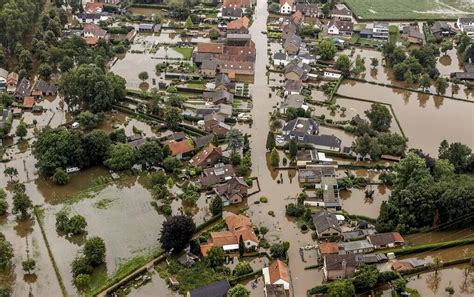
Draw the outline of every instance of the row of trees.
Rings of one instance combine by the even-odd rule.
[[[92,237],[86,241],[83,247],[81,256],[77,256],[71,264],[71,270],[74,277],[74,284],[80,289],[84,289],[88,287],[90,283],[90,276],[93,272],[95,268],[105,263],[106,251],[106,247],[105,243],[103,239],[99,237]]]

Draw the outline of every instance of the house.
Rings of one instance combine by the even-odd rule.
[[[32,109],[35,103],[35,101],[34,97],[30,96],[25,96],[23,99],[23,108],[26,109]]]
[[[474,80],[474,64],[470,64],[466,63],[464,66],[465,70],[465,72],[456,72],[452,74],[458,79],[461,80]]]
[[[367,240],[357,240],[359,241],[355,241],[343,242],[339,243],[339,254],[361,254],[370,253],[374,251],[374,246]]]
[[[233,94],[225,90],[220,90],[216,91],[206,91],[203,93],[203,97],[205,101],[213,103],[215,105],[229,103],[227,104],[232,104],[232,103],[234,96]]]
[[[228,23],[226,29],[228,33],[236,33],[245,34],[249,33],[249,30],[248,30],[250,22],[249,18],[247,16],[243,16],[242,18],[235,20],[232,21]]]
[[[153,23],[140,23],[138,27],[138,31],[141,32],[155,32],[155,24]]]
[[[276,66],[286,66],[289,62],[287,61],[287,57],[286,53],[280,52],[278,52],[273,55],[273,65]]]
[[[300,48],[302,40],[300,39],[302,38],[297,35],[292,35],[285,39],[285,40],[283,44],[283,47],[287,54],[290,55],[296,55],[298,52]]]
[[[374,22],[372,32],[373,30],[373,38],[384,39],[388,39],[389,37],[389,24],[386,22]]]
[[[339,152],[341,148],[341,143],[342,143],[341,139],[340,139],[334,135],[308,135],[305,140],[304,142],[308,144],[310,144],[315,148],[321,150],[331,151],[335,152]]]
[[[191,165],[201,167],[206,167],[211,166],[217,163],[217,162],[222,155],[222,148],[209,144],[208,146],[204,148],[189,161]]]
[[[457,27],[459,28],[461,32],[466,33],[469,37],[474,38],[474,18],[458,18],[457,22],[456,23]]]
[[[186,138],[186,134],[182,131],[178,131],[180,132],[176,132],[171,135],[171,139],[175,141],[180,141]]]
[[[280,105],[279,108],[279,112],[283,114],[286,113],[287,109],[290,108],[299,109],[297,108],[302,108],[306,110],[308,106],[304,104],[305,97],[301,95],[297,94],[289,94]]]
[[[290,290],[290,278],[289,269],[287,265],[283,262],[278,259],[276,261],[272,262],[269,266],[262,269],[262,273],[264,278],[264,285],[282,285],[285,290]]]
[[[238,7],[222,7],[220,15],[220,18],[229,20],[233,20],[241,18],[243,16],[243,12],[242,8]]]
[[[206,60],[202,62],[200,69],[200,72],[202,76],[207,77],[213,77],[215,76],[220,62],[216,60],[210,59],[211,60]]]
[[[441,41],[444,37],[456,34],[454,30],[447,22],[443,21],[435,21],[431,27],[430,26],[430,30],[432,34],[437,40],[437,41]]]
[[[297,94],[301,94],[303,87],[302,81],[300,80],[287,80],[284,87],[285,93],[284,91],[285,95]]]
[[[312,177],[314,181],[318,182],[318,177],[321,183],[319,184],[316,183],[315,187],[321,189],[322,195],[313,196],[315,197],[310,196],[305,199],[304,204],[309,206],[316,207],[322,207],[326,209],[333,209],[338,210],[342,209],[342,204],[341,204],[338,186],[337,179],[335,176],[319,176],[320,172],[318,171],[308,171],[312,174],[317,173]],[[307,165],[307,169],[311,168],[315,165],[309,164],[311,165]],[[302,170],[302,174],[306,174],[308,173],[303,171]],[[308,179],[308,174],[304,177]]]
[[[245,47],[246,46],[251,42],[251,34],[245,33],[227,33],[226,38],[226,45],[233,46]]]
[[[296,11],[300,11],[305,17],[316,18],[318,18],[323,15],[318,5],[313,3],[296,3],[295,5],[295,9]]]
[[[350,21],[344,21],[337,18],[332,18],[334,19],[331,19],[328,25],[328,34],[333,35],[351,35],[353,31],[353,23]]]
[[[281,29],[282,31],[282,39],[285,40],[289,37],[295,35],[297,35],[299,31],[299,27],[296,24],[292,23],[294,22],[284,23]]]
[[[369,235],[375,234],[376,233],[374,229],[360,229],[356,230],[348,231],[342,233],[342,234],[344,241],[348,241],[353,240],[366,238]]]
[[[309,53],[310,52],[305,52],[303,53],[300,49],[300,53],[299,53],[297,58],[300,60],[303,65],[307,65],[311,63],[316,62],[316,56]]]
[[[324,78],[329,79],[333,79],[337,80],[341,78],[342,76],[342,72],[338,70],[330,68],[326,68],[324,71],[324,75],[323,73]]]
[[[200,42],[197,44],[196,51],[199,53],[203,53],[222,54],[224,51],[224,45],[220,43],[206,43]]]
[[[0,91],[5,91],[7,87],[7,85],[8,71],[2,68],[0,68]]]
[[[250,62],[238,61],[226,60],[228,61],[223,61],[220,67],[220,72],[226,74],[231,78],[232,76],[235,77],[235,75],[254,75],[254,62]]]
[[[295,63],[289,63],[285,68],[285,78],[289,80],[301,80],[304,73],[304,71],[302,67],[300,67]]]
[[[319,239],[323,239],[333,237],[337,237],[341,236],[342,232],[335,214],[325,210],[321,212],[313,215],[313,222],[315,226],[315,230],[317,235]]]
[[[127,140],[127,145],[136,150],[140,149],[140,147],[141,147],[147,143],[148,143],[148,141],[140,135],[138,136],[141,136],[133,139]]]
[[[80,13],[75,15],[76,20],[80,23],[90,23],[99,24],[100,21],[106,21],[113,18],[111,14],[106,12],[103,12],[99,13]]]
[[[307,135],[315,135],[319,133],[319,123],[311,118],[305,118],[299,117],[289,121],[283,126],[282,130],[282,134],[288,139],[294,139],[298,141],[304,141]]]
[[[57,93],[57,86],[51,83],[49,83],[41,79],[39,79],[33,88],[33,95],[40,96],[55,96]]]
[[[337,18],[341,20],[342,21],[347,21],[352,22],[353,20],[352,12],[351,11],[346,5],[342,4],[336,4],[332,10],[331,11],[331,17],[332,19]]]
[[[420,31],[420,30],[418,26],[409,25],[411,26],[407,26],[403,27],[402,36],[402,37],[412,44],[423,44],[424,40],[423,35]]]
[[[6,88],[7,92],[11,94],[15,92],[19,80],[19,76],[18,74],[14,72],[10,72],[7,77],[6,82]]]
[[[429,264],[426,261],[414,258],[408,258],[410,259],[398,260],[394,260],[392,263],[392,269],[398,272],[420,268],[425,266]]]
[[[205,147],[210,144],[214,135],[212,134],[208,134],[208,135],[197,137],[193,139],[194,141],[194,146],[195,150],[199,150]]]
[[[108,40],[108,33],[100,27],[93,23],[89,23],[91,24],[85,24],[83,27],[82,33],[82,37],[86,40],[86,42],[93,40],[95,40],[95,42],[99,39],[103,39]]]
[[[266,284],[264,287],[264,289],[265,297],[287,297],[287,294],[285,290],[283,285],[278,285]]]
[[[21,102],[25,96],[30,96],[30,89],[29,91],[30,86],[30,82],[28,79],[24,78],[22,78],[22,79],[19,84],[18,84],[14,93],[15,94],[13,94],[16,100]]]
[[[214,186],[214,191],[223,201],[223,205],[226,206],[233,204],[241,203],[246,196],[248,195],[248,191],[249,187],[245,181],[242,177],[233,177],[225,183]]]
[[[340,279],[344,279],[352,276],[359,265],[355,254],[338,255],[332,254],[328,254],[323,257],[323,270],[324,280],[328,281]]]
[[[231,287],[228,281],[226,280],[221,280],[193,290],[192,291],[188,291],[186,297],[225,297],[227,296],[227,292],[229,291]]]
[[[320,165],[316,167],[314,167],[302,168],[298,170],[298,180],[300,183],[307,184],[317,184],[322,183],[322,179],[325,177],[336,177],[336,173],[335,168],[334,166],[330,166]]]
[[[312,165],[320,163],[324,163],[325,162],[321,162],[319,155],[320,154],[324,155],[324,159],[325,157],[324,153],[318,153],[317,149],[312,149],[306,150],[308,149],[304,149],[298,151],[295,158],[296,160],[296,164],[298,168],[304,168],[308,166],[308,165]],[[328,163],[332,161],[332,159],[328,159]]]
[[[170,140],[165,142],[165,145],[167,145],[171,151],[171,155],[177,158],[177,159],[181,159],[193,151],[194,147],[193,148],[193,143],[191,140],[187,139],[182,139],[184,140],[178,141]]]
[[[227,231],[213,232],[210,233],[210,237],[207,243],[201,244],[200,248],[202,256],[206,256],[209,250],[214,247],[222,248],[227,253],[234,253],[238,251],[240,238],[243,240],[246,249],[253,249],[257,247],[259,243],[259,241],[253,229],[251,221],[248,217],[240,214],[239,215],[231,214],[225,218],[226,225],[228,230]]]
[[[397,247],[402,246],[406,243],[405,242],[402,236],[397,232],[390,232],[386,233],[380,233],[369,235],[367,236],[367,240],[373,245],[375,249],[380,249]]]
[[[214,167],[205,169],[203,171],[200,178],[200,182],[201,186],[205,187],[209,187],[217,184],[225,182],[226,180],[230,180],[235,174],[232,165],[224,165],[223,163],[214,165]]]
[[[235,91],[235,83],[231,81],[227,74],[221,73],[220,73],[216,75],[215,86],[215,90],[231,92],[232,93],[236,92]]]
[[[339,254],[339,247],[338,243],[332,242],[322,242],[318,244],[319,251],[319,255],[322,257],[326,256],[324,255],[335,254],[335,255]]]
[[[251,8],[253,4],[252,1],[253,0],[224,0],[223,2],[223,6],[226,7],[236,7]]]
[[[279,1],[280,7],[280,14],[291,14],[293,10],[293,0],[281,0]]]
[[[222,115],[215,112],[211,113],[211,114],[204,116],[204,128],[207,132],[211,132],[213,127],[219,123],[224,121],[225,119],[226,118]]]
[[[302,24],[304,20],[304,16],[302,12],[298,10],[292,14],[289,19],[290,22],[298,26],[298,28]]]
[[[103,7],[104,7],[103,3],[97,2],[87,2],[84,7],[84,12],[89,13],[100,13],[103,11]]]

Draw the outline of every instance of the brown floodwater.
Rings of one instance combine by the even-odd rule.
[[[411,245],[432,243],[444,241],[456,240],[464,237],[468,237],[474,235],[474,228],[469,228],[465,229],[459,230],[440,231],[437,229],[430,232],[413,234],[404,236],[407,243]]]
[[[441,97],[422,94],[374,85],[347,80],[342,83],[338,91],[338,94],[379,102],[391,104],[403,130],[408,138],[410,147],[420,148],[436,157],[439,145],[443,139],[453,142],[461,142],[471,147],[474,147],[474,104],[448,99]]]
[[[390,195],[391,191],[390,189],[382,185],[373,185],[366,188],[375,190],[373,197],[371,198],[366,197],[365,189],[357,189],[353,188],[349,190],[344,190],[340,191],[340,196],[343,204],[342,208],[346,211],[351,214],[361,215],[373,218],[377,218],[379,214],[381,205],[383,201],[387,201]]]

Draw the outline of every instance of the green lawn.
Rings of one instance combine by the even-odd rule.
[[[191,59],[192,55],[193,49],[192,47],[173,47],[173,49],[183,55],[183,58],[187,60]]]
[[[459,15],[458,9],[469,13],[474,17],[474,5],[465,0],[440,0],[436,2],[433,0],[345,0],[344,2],[348,5],[357,17],[361,20],[412,20],[435,19],[457,19]]]

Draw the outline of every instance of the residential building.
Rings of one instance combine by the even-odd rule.
[[[319,239],[326,239],[332,237],[337,237],[341,236],[342,232],[335,214],[325,210],[321,212],[313,215],[313,222],[315,226],[315,230],[317,235]]]
[[[138,31],[141,32],[145,32],[150,33],[155,32],[155,24],[153,23],[140,23],[138,26]]]
[[[457,79],[462,80],[474,80],[474,64],[471,64],[467,63],[464,65],[465,71],[466,72],[455,72],[454,75]]]
[[[317,170],[311,170],[305,171],[301,170],[302,177],[298,179],[305,183],[316,183],[315,187],[320,189],[322,194],[321,196],[310,196],[305,199],[304,204],[315,207],[322,207],[326,209],[333,209],[338,210],[342,209],[342,205],[340,200],[339,191],[337,180],[335,176],[329,175],[333,172],[329,171],[328,170],[329,176],[321,175],[325,172]],[[306,169],[313,169],[314,166],[323,166],[321,165],[308,165]]]
[[[247,8],[251,8],[253,4],[252,1],[253,0],[224,0],[223,2],[223,6],[226,7],[238,7]]]
[[[373,25],[373,38],[384,39],[388,39],[389,37],[389,24],[386,22],[374,22]]]
[[[188,139],[184,139],[180,141],[170,140],[165,142],[165,144],[169,147],[171,151],[171,155],[177,158],[177,159],[181,159],[189,155],[193,150],[194,149],[192,140]]]
[[[320,164],[324,164],[329,165],[334,163],[333,159],[329,158],[326,158],[325,154],[317,151],[316,149],[302,149],[297,152],[296,159],[296,163],[298,168],[305,168],[313,165]]]
[[[278,52],[273,55],[273,65],[276,66],[284,66],[288,65],[289,61],[288,62],[286,53],[280,52]]]
[[[109,36],[107,32],[100,27],[94,23],[87,23],[89,24],[84,24],[82,32],[82,37],[86,42],[89,45],[93,45],[97,44],[98,40],[101,39],[108,40]]]
[[[35,101],[34,97],[30,96],[27,96],[23,97],[23,104],[22,104],[24,109],[32,109],[35,103]]]
[[[7,109],[3,109],[2,114],[0,120],[0,130],[2,130],[5,124],[8,120],[10,113],[11,112]]]
[[[7,93],[11,94],[15,92],[19,80],[19,76],[18,74],[14,72],[10,72],[7,77],[6,82],[6,87]]]
[[[424,40],[423,35],[420,31],[420,30],[418,26],[409,25],[411,26],[407,26],[403,27],[402,36],[402,37],[412,44],[423,44]]]
[[[251,34],[245,33],[227,33],[226,37],[225,44],[231,46],[246,47],[249,43],[253,42],[251,40]]]
[[[447,22],[443,21],[435,21],[431,27],[430,26],[430,30],[432,34],[437,40],[438,41],[440,41],[445,37],[456,34],[455,31]]]
[[[301,108],[307,110],[308,106],[304,104],[305,98],[304,96],[297,94],[289,94],[280,105],[279,108],[279,112],[283,114],[285,114],[288,108],[292,108],[296,109]]]
[[[293,94],[301,94],[301,93],[303,89],[303,84],[301,80],[287,80],[284,87],[284,92],[285,96]]]
[[[200,69],[200,74],[204,77],[215,77],[218,67],[220,62],[216,60],[210,59],[211,60],[206,60],[202,62]]]
[[[405,242],[403,238],[400,234],[399,232],[390,232],[386,233],[380,233],[369,235],[367,236],[367,240],[373,245],[375,249],[393,248],[394,247],[402,246],[406,243]]]
[[[306,17],[314,18],[318,18],[323,15],[323,14],[318,4],[312,3],[296,3],[295,6],[295,10],[300,12]]]
[[[297,35],[299,31],[299,27],[295,24],[292,22],[287,23],[283,24],[281,29],[282,31],[282,39],[285,40],[289,37],[295,35]]]
[[[246,216],[239,214],[240,215],[231,214],[225,218],[226,225],[228,230],[227,231],[213,232],[210,233],[210,237],[207,243],[201,244],[200,248],[202,256],[206,256],[209,250],[214,247],[222,248],[227,253],[234,253],[238,251],[239,247],[239,243],[241,236],[246,249],[252,249],[258,247],[259,241],[253,229],[251,220]]]
[[[13,95],[17,101],[21,102],[25,96],[30,96],[30,81],[27,79],[26,78],[22,78],[22,79],[18,85],[17,86],[15,91]]]
[[[459,28],[461,32],[466,33],[469,37],[474,38],[474,18],[458,18],[457,22],[456,23],[457,27]]]
[[[208,146],[204,148],[198,153],[189,161],[191,165],[199,167],[205,167],[212,166],[217,163],[222,156],[222,148],[209,144]]]
[[[51,83],[49,83],[41,79],[38,79],[33,88],[32,96],[55,96],[57,93],[57,86]]]
[[[104,12],[100,12],[102,13],[80,13],[75,15],[76,20],[80,23],[90,23],[99,24],[100,21],[106,21],[114,17],[110,13]]]
[[[298,54],[299,51],[301,46],[302,38],[297,35],[290,35],[290,36],[286,38],[283,44],[283,47],[287,54],[290,55],[294,55]]]
[[[230,164],[226,165],[222,164],[216,164],[214,167],[205,169],[203,171],[200,178],[200,184],[204,187],[209,187],[221,183],[226,182],[224,181],[229,180],[235,175],[233,167]]]
[[[283,285],[276,285],[266,284],[264,287],[264,289],[265,297],[287,297],[287,294],[285,290]]]
[[[84,6],[84,12],[87,13],[100,13],[103,11],[103,7],[104,7],[103,3],[97,2],[87,2]]]
[[[307,184],[319,184],[322,182],[322,178],[325,177],[336,177],[336,173],[335,168],[334,166],[320,165],[316,167],[314,166],[306,168],[302,168],[298,170],[298,180],[300,183]]]
[[[331,19],[328,25],[328,34],[333,35],[351,35],[353,31],[353,24],[351,21],[347,21],[341,20],[337,18],[332,18],[334,19]]]
[[[359,265],[355,254],[337,255],[334,254],[324,255],[323,270],[324,280],[328,281],[340,279],[344,279],[352,276]]]
[[[245,181],[242,177],[233,177],[227,181],[223,184],[221,184],[214,186],[214,191],[222,200],[224,206],[241,203],[246,196],[247,198],[249,187]]]
[[[318,245],[319,251],[319,255],[322,259],[325,255],[333,254],[335,255],[339,254],[339,247],[338,243],[334,242],[321,242]]]
[[[264,285],[282,285],[285,290],[290,290],[290,278],[289,269],[287,265],[283,262],[278,259],[276,261],[272,262],[269,266],[262,269],[262,273],[264,278]]]
[[[205,101],[212,103],[215,105],[228,103],[226,104],[232,104],[234,96],[233,94],[225,90],[219,90],[217,91],[206,91],[203,93],[203,97]]]
[[[226,61],[221,64],[220,68],[220,72],[226,74],[230,77],[234,77],[237,75],[254,75],[254,62],[242,62]]]
[[[315,135],[319,133],[319,123],[311,118],[305,118],[299,117],[289,121],[284,125],[282,129],[282,134],[288,139],[294,139],[303,142],[308,135]]]
[[[337,80],[341,78],[342,76],[342,72],[338,70],[330,68],[326,68],[323,74],[324,78],[329,79],[333,79]]]
[[[0,68],[0,91],[5,91],[7,87],[7,85],[8,71],[2,68]]]
[[[194,141],[194,146],[195,150],[199,150],[205,147],[210,144],[214,135],[210,134],[207,135],[198,137],[197,137],[193,139]]]
[[[321,150],[329,151],[338,152],[341,150],[341,143],[342,143],[341,139],[340,139],[334,135],[327,135],[323,134],[325,135],[308,135],[305,140],[304,142],[308,144],[310,144],[315,148]]]
[[[357,240],[359,241],[355,241],[343,242],[339,243],[339,254],[361,254],[370,253],[374,251],[374,246],[367,240]]]
[[[248,28],[249,28],[250,21],[247,16],[243,16],[242,18],[235,20],[232,21],[227,24],[226,31],[229,33],[231,33],[248,34],[249,32]]]
[[[298,27],[301,26],[304,21],[304,16],[302,12],[298,10],[295,11],[297,12],[295,12],[290,16],[289,21],[294,24],[298,26]]]
[[[225,297],[227,296],[227,292],[229,291],[231,287],[228,281],[226,280],[221,280],[193,290],[192,291],[188,291],[186,297]]]
[[[221,73],[216,75],[215,86],[215,90],[222,91],[226,91],[232,93],[236,92],[235,91],[235,83],[231,81],[228,75],[223,73]]]
[[[341,20],[342,21],[347,21],[352,22],[353,20],[352,12],[351,11],[346,5],[342,4],[336,4],[332,10],[331,11],[331,18],[337,18]]]
[[[289,80],[301,80],[304,73],[304,71],[302,67],[300,67],[295,63],[289,63],[285,68],[285,78]]]
[[[293,0],[281,0],[279,1],[280,7],[280,13],[283,14],[291,14],[293,10]]]
[[[228,20],[233,20],[241,18],[243,16],[243,12],[242,8],[238,7],[222,7],[220,15],[218,14],[218,18],[220,16],[220,18]]]

